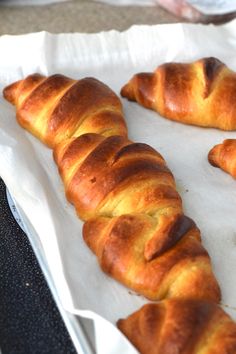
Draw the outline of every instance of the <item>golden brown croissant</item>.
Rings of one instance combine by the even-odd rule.
[[[14,83],[4,89],[3,94],[6,99],[16,106],[18,123],[50,147],[54,147],[58,143],[73,136],[78,136],[90,132],[95,132],[105,136],[116,135],[122,135],[127,136],[127,131],[126,124],[123,117],[121,101],[109,87],[94,78],[87,78],[77,81],[58,74],[48,77],[43,76],[39,74],[33,74],[24,79]]]
[[[190,299],[186,300],[180,299],[168,299],[156,304],[149,304],[145,305],[138,311],[132,314],[126,319],[119,320],[117,324],[119,329],[124,333],[141,354],[236,354],[236,325],[228,315],[217,305],[211,302],[202,301]]]
[[[219,144],[213,147],[210,151],[208,155],[208,159],[211,164],[216,167],[219,167],[230,174],[235,178],[236,178],[236,139],[226,139],[228,140],[224,140],[222,144]]]
[[[122,283],[150,299],[156,300],[166,297],[189,297],[210,299],[218,302],[220,298],[220,291],[212,271],[209,256],[201,244],[199,231],[194,222],[183,214],[181,199],[175,188],[175,181],[162,156],[146,144],[134,143],[121,136],[104,137],[96,134],[86,134],[79,137],[66,140],[54,148],[54,157],[65,185],[67,199],[75,205],[78,215],[86,221],[83,231],[85,241],[96,255],[103,270]]]
[[[204,58],[189,64],[177,63],[167,63],[160,66],[156,69],[154,73],[140,73],[135,75],[121,90],[121,95],[146,107],[154,110],[166,118],[184,123],[189,124],[207,127],[213,127],[225,130],[236,130],[236,108],[235,104],[236,98],[236,73],[227,68],[225,64],[215,58]]]

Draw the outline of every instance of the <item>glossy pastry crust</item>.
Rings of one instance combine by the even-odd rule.
[[[220,301],[220,290],[212,271],[209,255],[201,244],[200,233],[194,222],[183,214],[181,198],[176,190],[174,178],[162,156],[147,144],[134,143],[126,137],[127,131],[122,112],[122,106],[118,97],[104,84],[93,78],[87,78],[76,81],[61,75],[54,75],[47,78],[41,75],[33,74],[25,79],[11,85],[4,89],[4,97],[16,105],[18,121],[25,128],[54,149],[54,157],[64,183],[67,198],[75,206],[78,216],[85,221],[83,235],[86,243],[97,256],[102,269],[108,274],[127,286],[150,299],[155,300],[167,297],[188,297]]]
[[[47,77],[37,74],[32,74],[25,78],[6,87],[3,91],[3,95],[8,101],[16,106],[17,114],[17,119],[20,125],[26,129],[47,145],[52,148],[60,142],[73,136],[74,137],[90,132],[95,132],[105,136],[116,135],[120,135],[127,136],[127,128],[123,117],[122,106],[120,100],[110,88],[101,82],[93,78],[85,78],[77,81],[62,75],[57,74]]]
[[[211,164],[215,167],[219,167],[220,168],[229,174],[236,179],[236,139],[226,139],[222,143],[215,146],[211,149],[208,155],[208,159]]]
[[[191,63],[166,63],[160,66],[152,73],[140,73],[135,75],[121,90],[121,95],[146,107],[154,110],[164,117],[173,120],[188,124],[206,127],[213,127],[225,130],[236,130],[236,108],[235,104],[236,98],[236,73],[231,70],[218,59],[211,57],[201,59]]]
[[[236,354],[236,325],[224,311],[217,305],[211,302],[190,299],[186,300],[180,299],[168,299],[155,304],[149,304],[145,305],[139,310],[131,315],[127,318],[118,321],[117,326],[138,350],[141,354]]]
[[[54,150],[54,157],[65,185],[66,194],[68,199],[76,208],[78,214],[85,222],[83,232],[85,241],[98,258],[101,268],[108,274],[127,286],[150,299],[155,300],[172,296],[210,299],[218,302],[220,298],[220,291],[212,271],[209,256],[201,244],[199,231],[194,222],[183,214],[181,199],[176,190],[174,178],[161,155],[148,145],[139,143],[133,143],[122,136],[114,136],[106,138],[96,134],[87,134],[78,138],[67,140],[56,146]]]

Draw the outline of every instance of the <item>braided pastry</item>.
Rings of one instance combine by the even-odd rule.
[[[29,131],[47,145],[52,148],[58,143],[73,136],[78,136],[90,132],[95,132],[104,136],[117,135],[115,134],[127,136],[127,130],[122,111],[122,106],[120,100],[110,88],[104,84],[93,78],[87,78],[77,81],[58,74],[48,77],[43,76],[39,74],[33,74],[24,79],[14,83],[4,89],[3,94],[6,99],[13,104],[16,105],[18,122],[21,126]]]
[[[189,124],[206,127],[213,127],[225,130],[236,130],[236,110],[235,106],[236,96],[236,74],[228,68],[222,62],[215,58],[204,58],[190,64],[176,63],[167,63],[160,66],[156,69],[154,73],[140,73],[135,75],[121,90],[121,95],[146,107],[155,110],[161,115],[169,119]]]
[[[66,197],[74,205],[79,216],[86,222],[83,231],[85,241],[97,256],[103,270],[127,286],[153,300],[172,296],[200,298],[220,301],[220,290],[211,269],[210,259],[200,240],[200,233],[194,222],[183,214],[181,199],[175,188],[175,181],[162,156],[148,145],[129,141],[126,136],[127,132],[122,113],[122,107],[119,99],[107,86],[92,78],[76,81],[60,75],[55,75],[48,78],[35,74],[7,87],[3,92],[6,99],[17,106],[17,117],[21,125],[54,149],[54,157],[65,185]]]
[[[117,324],[119,329],[123,332],[138,350],[142,354],[236,354],[236,325],[224,311],[217,305],[211,302],[179,299],[169,299],[156,304],[149,304],[145,305],[138,311],[129,316],[127,319],[119,320]]]
[[[208,155],[208,159],[211,164],[216,167],[219,167],[230,174],[235,178],[236,178],[236,139],[226,139],[228,140],[224,140],[222,144],[219,144],[213,147],[210,151]]]
[[[220,301],[220,291],[212,271],[209,256],[201,244],[199,231],[194,222],[183,214],[181,199],[175,188],[175,181],[162,156],[146,144],[134,143],[121,136],[112,136],[107,138],[96,134],[86,134],[79,137],[66,140],[54,148],[54,157],[65,185],[66,194],[69,201],[75,205],[78,214],[85,222],[83,230],[84,239],[93,252],[97,255],[100,265],[105,272],[127,286],[150,299],[155,300],[172,296],[202,298]]]

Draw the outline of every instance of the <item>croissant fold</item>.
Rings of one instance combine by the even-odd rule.
[[[79,137],[66,140],[54,148],[54,157],[65,185],[66,194],[69,201],[74,204],[78,214],[85,222],[83,232],[85,241],[98,258],[99,263],[105,272],[127,286],[150,299],[155,300],[170,296],[202,298],[220,301],[220,291],[212,271],[209,256],[200,241],[200,233],[194,222],[183,214],[181,199],[175,188],[175,181],[162,156],[147,144],[133,143],[122,136],[103,137],[97,134],[86,134]]]
[[[192,299],[185,300],[181,299],[168,299],[155,304],[149,304],[145,305],[139,310],[131,315],[127,318],[118,321],[118,327],[138,350],[142,354],[236,354],[236,325],[224,311],[217,305],[213,303],[200,300],[197,301]]]
[[[20,125],[26,129],[47,145],[52,148],[60,142],[68,138],[79,136],[85,133],[90,133],[95,132],[104,136],[117,135],[127,136],[127,128],[123,116],[121,103],[119,99],[111,89],[101,82],[93,78],[85,78],[77,81],[62,75],[58,74],[47,77],[39,74],[33,74],[25,78],[6,87],[3,91],[3,95],[8,101],[16,106],[17,112],[17,119]]]

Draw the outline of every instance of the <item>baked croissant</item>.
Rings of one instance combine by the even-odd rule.
[[[78,214],[85,222],[83,230],[84,240],[97,256],[101,267],[105,272],[127,286],[150,299],[155,300],[167,297],[185,297],[202,298],[216,301],[220,300],[220,291],[212,271],[209,256],[201,244],[199,231],[194,222],[183,214],[181,199],[176,190],[174,178],[161,155],[148,145],[139,143],[133,143],[124,137],[118,136],[105,137],[97,134],[86,134],[76,138],[72,138],[64,141],[54,148],[54,157],[65,185],[66,194],[69,201],[74,204]]]
[[[217,305],[211,302],[190,299],[186,300],[180,299],[168,299],[155,304],[146,304],[142,308],[125,319],[119,320],[117,324],[119,329],[124,333],[141,354],[236,354],[236,323]]]
[[[73,136],[78,136],[90,132],[95,132],[105,136],[116,135],[122,135],[127,136],[127,130],[122,111],[122,106],[120,100],[110,88],[101,82],[93,78],[86,78],[77,81],[58,74],[48,77],[43,76],[39,74],[34,74],[25,78],[6,87],[3,92],[4,97],[10,102],[16,106],[17,112],[17,119],[20,125],[26,129],[50,147],[52,148],[58,143]]]
[[[225,130],[236,130],[236,73],[227,68],[220,60],[211,57],[198,60],[190,64],[176,63],[167,63],[160,66],[152,73],[140,73],[135,75],[121,90],[121,95],[146,107],[156,111],[161,115],[169,119],[188,124],[206,127],[213,127]]]
[[[208,155],[208,159],[211,164],[216,167],[219,167],[230,174],[235,178],[236,178],[236,139],[226,139],[228,140],[224,140],[222,144],[219,144],[213,147],[210,151]]]

